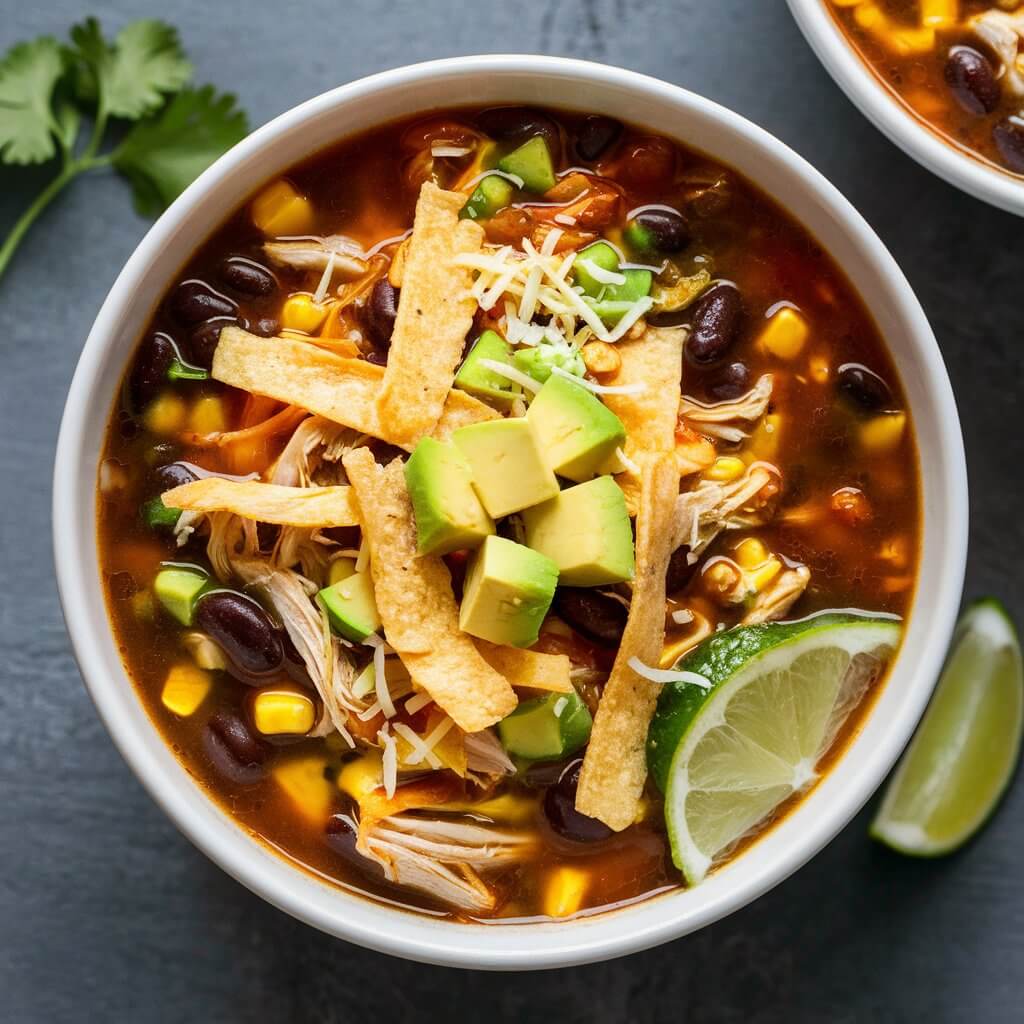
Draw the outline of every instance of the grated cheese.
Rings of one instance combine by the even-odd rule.
[[[433,157],[438,158],[450,157],[451,158],[457,158],[471,154],[473,151],[473,147],[462,146],[456,145],[443,140],[439,140],[431,144],[431,153]]]
[[[328,290],[333,276],[337,253],[332,248],[328,260],[313,296],[313,302],[318,305],[322,304],[327,295]]]
[[[645,664],[634,655],[627,662],[628,666],[638,675],[654,683],[663,684],[673,682],[681,682],[697,686],[704,690],[708,690],[712,687],[710,681],[699,673],[676,669],[666,670],[653,668]]]
[[[577,222],[577,217],[563,213],[558,213],[553,216],[554,222],[567,226],[575,226]]]
[[[580,265],[598,282],[605,285],[621,285],[626,283],[626,275],[614,271],[610,271],[597,265],[592,259],[580,258]]]
[[[616,448],[615,454],[618,458],[623,470],[627,471],[637,477],[642,476],[642,469],[638,464],[627,456],[622,446]]]
[[[383,640],[375,634],[371,634],[362,641],[365,645],[373,647],[374,688],[378,703],[386,718],[394,718],[396,711],[389,689],[386,676],[385,661],[386,646]]]
[[[360,546],[355,565],[355,572],[365,572],[369,563],[369,547],[366,538],[362,537],[360,542]]]
[[[676,624],[681,625],[687,624],[693,621],[694,617],[693,612],[686,608],[674,610],[671,614],[672,621]]]
[[[502,362],[489,359],[479,359],[478,364],[503,377],[521,385],[525,389],[533,393],[538,392],[542,385],[528,375]]]
[[[382,763],[383,779],[386,796],[390,799],[394,796],[397,785],[398,764],[397,747],[394,738],[389,731],[389,722],[377,734],[383,748]]]
[[[433,701],[429,693],[421,692],[409,698],[405,703],[405,711],[409,714],[414,714],[421,710]]]
[[[497,176],[506,179],[518,188],[522,189],[525,183],[521,177],[513,173],[506,172],[495,169],[489,169],[481,172],[464,184],[459,186],[459,191],[466,192],[471,192],[480,181],[489,176]]]
[[[435,753],[414,730],[404,723],[398,722],[394,724],[394,732],[412,747],[412,753],[405,759],[404,763],[409,766],[415,766],[426,760],[430,767],[436,770],[442,767],[442,763]]]
[[[635,382],[630,384],[616,385],[602,385],[570,373],[559,366],[552,366],[552,372],[578,383],[594,393],[599,395],[604,394],[638,394],[647,389],[643,382]]]

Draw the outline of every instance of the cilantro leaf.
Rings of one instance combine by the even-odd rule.
[[[79,63],[78,90],[83,99],[99,99],[105,112],[117,117],[135,120],[158,109],[164,101],[166,94],[175,92],[187,83],[192,73],[192,67],[185,57],[176,30],[162,21],[147,19],[131,22],[122,29],[112,46],[103,36],[97,19],[90,18],[71,29],[71,37]]]
[[[56,151],[55,135],[66,138],[63,126],[58,128],[50,105],[55,89],[65,70],[61,47],[52,37],[42,37],[14,46],[0,63],[0,161],[13,164],[27,164],[43,162],[53,157]]]
[[[160,113],[139,122],[131,129],[112,154],[112,163],[132,184],[136,208],[141,214],[154,215],[162,211],[210,164],[249,132],[245,112],[235,106],[236,98],[231,94],[217,94],[211,85],[196,89],[185,89],[174,97]]]

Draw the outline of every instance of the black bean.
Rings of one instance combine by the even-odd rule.
[[[601,821],[582,814],[576,810],[575,803],[582,763],[582,758],[569,762],[556,784],[546,791],[543,807],[548,823],[556,834],[573,842],[585,843],[602,841],[612,836],[612,830]]]
[[[254,600],[245,595],[229,590],[215,590],[201,598],[196,605],[194,620],[197,628],[207,633],[222,649],[230,662],[232,674],[244,682],[256,684],[264,677],[281,669],[284,658],[283,647],[279,632],[263,608]]]
[[[677,253],[689,245],[690,235],[688,225],[681,214],[670,207],[660,205],[643,208],[634,212],[626,229],[628,239],[642,252],[654,251],[662,253]]]
[[[670,559],[666,573],[666,593],[672,594],[682,590],[689,582],[696,571],[696,560],[691,563],[689,559],[689,547],[683,546],[675,550]]]
[[[255,334],[265,337],[272,337],[278,334],[281,329],[280,321],[272,317],[262,317],[255,321],[251,326],[250,330]]]
[[[173,360],[180,355],[177,345],[169,335],[157,331],[143,345],[136,356],[131,378],[131,396],[136,409],[141,408],[154,398],[167,383],[167,372]]]
[[[1014,172],[1024,174],[1024,120],[1020,116],[1005,119],[994,126],[993,131],[993,138],[1005,165]]]
[[[617,142],[623,131],[622,123],[612,118],[600,115],[592,115],[585,119],[576,140],[576,152],[583,161],[592,162],[598,159]]]
[[[864,409],[873,411],[887,407],[893,402],[890,388],[879,375],[861,364],[848,363],[840,366],[837,372],[837,385],[843,393]]]
[[[742,362],[730,362],[719,369],[707,380],[706,391],[709,396],[718,401],[729,401],[740,397],[750,390],[750,373],[748,367]]]
[[[236,304],[201,280],[189,279],[180,283],[172,294],[170,301],[170,310],[173,317],[184,326],[194,326],[214,317],[232,317],[237,311]]]
[[[985,56],[973,48],[961,45],[953,47],[949,53],[944,72],[946,82],[958,103],[968,113],[979,115],[992,112],[999,104],[1001,92],[993,67]]]
[[[186,464],[179,462],[173,462],[155,468],[152,473],[154,485],[154,492],[159,493],[192,482],[199,478]]]
[[[371,342],[380,350],[387,350],[390,344],[398,308],[400,292],[391,285],[386,278],[382,278],[374,285],[364,309],[365,325]]]
[[[496,107],[484,111],[477,117],[477,123],[486,134],[497,140],[520,144],[535,136],[542,136],[548,144],[553,161],[558,164],[561,152],[561,138],[558,125],[552,118],[540,111],[526,107]]]
[[[725,281],[714,284],[700,299],[693,310],[693,329],[687,341],[686,352],[691,361],[697,364],[708,364],[722,358],[735,341],[743,315],[743,306],[741,296],[735,285]]]
[[[277,279],[265,266],[245,257],[231,256],[222,261],[218,268],[218,278],[226,286],[238,293],[253,297],[260,297],[272,294],[277,289]]]
[[[192,331],[190,338],[192,357],[193,362],[208,369],[212,367],[212,363],[215,351],[219,342],[220,334],[224,327],[239,325],[236,317],[216,317],[202,323]]]
[[[241,717],[231,711],[220,711],[211,716],[203,735],[204,747],[215,767],[233,781],[245,785],[260,781],[265,775],[265,763],[270,753],[270,748],[255,736]]]
[[[596,643],[614,648],[621,640],[627,617],[627,608],[619,601],[612,597],[589,588],[557,587],[553,605],[557,613],[565,622],[578,632]]]

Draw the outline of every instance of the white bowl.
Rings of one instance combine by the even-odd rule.
[[[830,0],[787,0],[796,22],[822,64],[848,97],[875,126],[916,161],[951,184],[973,196],[1009,212],[1024,216],[1024,178],[1003,171],[931,128],[917,115],[878,77],[843,34],[830,9]]]
[[[931,330],[904,276],[874,233],[838,191],[785,145],[735,114],[672,85],[619,69],[571,60],[526,56],[483,56],[440,61],[388,71],[333,90],[289,111],[249,136],[199,178],[153,226],[119,275],[89,335],[71,386],[59,438],[54,478],[54,540],[60,594],[78,663],[101,716],[127,762],[180,829],[227,872],[274,905],[325,931],[369,948],[428,962],[474,968],[527,969],[578,964],[638,951],[695,930],[741,907],[782,880],[824,846],[855,814],[893,766],[926,704],[943,657],[960,600],[966,552],[967,486],[961,435],[950,385]],[[98,455],[118,382],[155,306],[192,252],[246,194],[314,151],[356,132],[405,115],[465,103],[527,102],[599,111],[673,135],[746,174],[791,211],[838,261],[873,311],[898,367],[908,396],[920,445],[924,516],[922,567],[914,611],[899,659],[864,727],[834,769],[785,821],[695,890],[675,892],[619,910],[565,922],[512,925],[457,924],[403,912],[354,896],[298,869],[252,838],[204,795],[171,752],[147,716],[122,666],[105,611],[97,557],[95,506]]]

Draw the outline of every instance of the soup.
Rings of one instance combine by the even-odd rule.
[[[882,81],[927,124],[946,139],[1007,172],[1024,175],[1024,6],[1017,0],[829,0],[836,19],[854,47]]]
[[[905,397],[871,317],[827,254],[786,213],[735,172],[667,138],[596,115],[500,108],[446,111],[382,127],[318,154],[245,201],[181,270],[140,342],[111,417],[98,483],[99,548],[109,611],[126,667],[150,716],[192,776],[239,824],[295,863],[340,886],[414,910],[470,920],[573,917],[699,882],[790,808],[843,748],[879,685],[912,598],[920,533],[916,457]],[[769,788],[737,766],[740,792],[724,816],[712,787],[680,802],[696,856],[670,841],[663,795],[680,772],[665,762],[683,706],[706,740],[688,762],[690,783],[716,732],[708,708],[740,675],[722,666],[798,651],[772,681],[777,696],[810,677],[812,695],[778,697],[748,724],[771,727],[780,701],[821,707],[820,722],[790,716],[775,733],[813,735],[808,749],[774,757],[791,774]],[[755,672],[746,705],[767,693]]]

